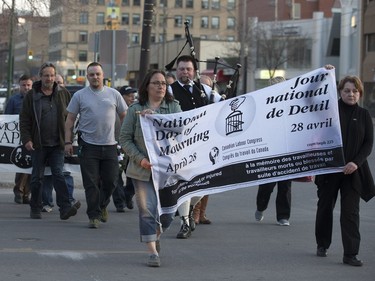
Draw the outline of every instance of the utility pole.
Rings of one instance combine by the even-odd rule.
[[[11,92],[13,84],[13,80],[14,56],[14,52],[13,48],[14,42],[14,30],[15,14],[14,16],[15,10],[15,0],[12,0],[12,4],[10,13],[9,22],[9,40],[8,59],[8,63],[7,88],[7,94],[8,100],[11,95]]]
[[[242,70],[239,81],[239,88],[238,90],[239,94],[243,94],[247,92],[246,85],[246,80],[247,70],[246,59],[248,46],[246,41],[247,37],[247,1],[242,1],[242,9],[241,13],[242,13],[241,17],[242,22],[240,40],[241,44],[240,51],[240,62],[242,66],[241,70]]]
[[[151,38],[152,20],[153,14],[154,0],[145,0],[143,21],[142,36],[141,48],[140,65],[139,71],[138,84],[140,85],[146,75],[147,71],[149,70],[150,60],[150,52]]]

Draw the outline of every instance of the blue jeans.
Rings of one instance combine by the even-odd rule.
[[[42,194],[42,200],[43,206],[44,206],[48,205],[52,207],[53,205],[53,194],[52,196],[53,188],[53,176],[51,175],[45,175],[44,178],[42,188],[43,189]],[[72,202],[76,199],[73,198],[74,184],[74,180],[70,172],[63,172],[64,176],[68,189],[69,197],[69,201]]]
[[[165,214],[159,217],[159,214],[157,206],[158,203],[156,194],[152,180],[148,181],[144,181],[132,179],[135,191],[135,196],[139,212],[139,220],[140,234],[141,242],[151,242],[157,240],[157,230],[161,228],[165,230],[169,227],[173,220],[174,214]]]
[[[32,152],[32,172],[30,185],[31,195],[30,205],[32,210],[40,210],[42,207],[42,193],[43,189],[42,186],[44,177],[44,173],[47,160],[48,160],[51,170],[53,177],[53,184],[55,188],[56,194],[56,202],[60,209],[60,212],[64,212],[71,207],[68,190],[64,177],[63,173],[64,157],[64,150],[57,146],[55,147],[44,147],[41,149],[37,149]]]
[[[110,198],[114,189],[116,188],[119,170],[119,165],[117,155],[117,145],[92,145],[80,140],[79,145],[80,168],[81,168],[82,179],[87,203],[87,214],[90,219],[96,219],[100,218],[102,209],[106,208],[110,201]]]

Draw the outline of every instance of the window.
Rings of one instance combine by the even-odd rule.
[[[178,15],[174,17],[174,26],[177,27],[182,27],[182,16]]]
[[[367,40],[367,52],[375,52],[375,33],[370,34],[366,35],[367,39],[366,42]]]
[[[211,28],[214,29],[219,29],[220,25],[220,22],[219,17],[212,17],[211,20]]]
[[[87,43],[88,41],[88,32],[86,31],[79,31],[79,43]]]
[[[311,67],[311,49],[312,43],[310,39],[295,39],[288,43],[287,51],[288,55],[287,63],[288,67],[295,68],[307,68]]]
[[[160,14],[159,17],[159,27],[163,27],[165,23],[166,27],[167,25],[167,21],[166,23],[167,17],[162,14]]]
[[[201,28],[208,28],[208,17],[206,16],[202,17],[201,18]]]
[[[140,40],[139,36],[140,37],[139,33],[132,33],[131,38],[131,42],[134,44],[139,44],[140,41],[139,38]]]
[[[180,0],[175,0],[175,8],[182,8],[183,7],[182,2],[184,1]]]
[[[105,5],[105,0],[97,0],[97,5]]]
[[[209,1],[207,0],[202,0],[201,4],[201,8],[204,9],[208,9],[209,7]]]
[[[186,21],[189,21],[189,27],[193,27],[193,16],[187,16],[185,17]]]
[[[121,5],[124,6],[129,6],[130,5],[129,0],[122,0]]]
[[[133,26],[134,25],[140,25],[140,14],[133,14],[132,19]]]
[[[182,37],[182,35],[180,34],[175,34],[174,37],[174,39],[181,39]]]
[[[99,12],[98,14],[97,12],[96,19],[96,24],[101,25],[105,24],[105,16],[104,12]]]
[[[133,6],[139,6],[142,4],[140,2],[142,1],[139,0],[133,0]]]
[[[80,0],[80,3],[83,5],[88,5],[89,4],[89,0]]]
[[[235,0],[228,0],[227,3],[227,9],[230,10],[234,10],[236,5]]]
[[[87,61],[87,51],[85,50],[81,50],[80,49],[79,54],[78,60],[82,62],[85,61]]]
[[[163,7],[168,7],[168,0],[160,0],[160,5],[158,6]]]
[[[228,17],[227,20],[227,29],[235,29],[235,18],[233,17]]]
[[[51,33],[49,36],[49,43],[50,45],[54,45],[60,43],[61,41],[61,32],[56,32],[58,33]]]
[[[233,36],[228,36],[227,38],[227,42],[228,41],[232,42],[235,41],[235,37]]]
[[[194,6],[194,1],[192,0],[186,0],[186,8],[193,8]]]
[[[121,16],[121,24],[124,25],[129,25],[129,14],[127,13],[123,13]]]
[[[211,0],[211,9],[215,10],[219,10],[220,8],[220,1],[218,0]]]
[[[88,12],[80,12],[79,17],[79,24],[88,24],[89,15]]]

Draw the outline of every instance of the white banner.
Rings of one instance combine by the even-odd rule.
[[[19,115],[0,115],[0,172],[12,172],[27,173],[31,174],[32,167],[31,160],[31,153],[25,149],[21,142],[19,128]],[[64,171],[70,171],[68,172],[78,173],[80,172],[79,161],[78,157],[65,157]],[[46,167],[45,175],[50,175],[51,173],[50,168]]]
[[[334,70],[321,68],[298,77],[254,92],[186,112],[165,115],[155,114],[141,117],[141,123],[148,152],[152,166],[153,181],[160,194],[161,213],[173,213],[179,204],[191,197],[210,194],[282,180],[327,173],[340,172],[344,164],[337,101],[337,94]]]

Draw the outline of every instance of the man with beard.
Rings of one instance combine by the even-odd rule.
[[[31,191],[30,208],[31,206],[30,217],[33,219],[41,219],[42,199],[42,186],[46,163],[48,161],[53,177],[53,183],[56,193],[56,202],[59,207],[60,215],[60,219],[65,220],[75,215],[81,204],[78,200],[72,205],[69,200],[68,190],[63,173],[64,157],[64,127],[66,115],[66,109],[71,97],[69,93],[66,89],[61,87],[55,82],[56,70],[55,66],[51,63],[44,63],[41,67],[39,72],[40,80],[34,83],[32,89],[24,98],[22,109],[20,113],[20,126],[21,140],[27,150],[31,152],[32,156],[32,171],[30,187]]]

